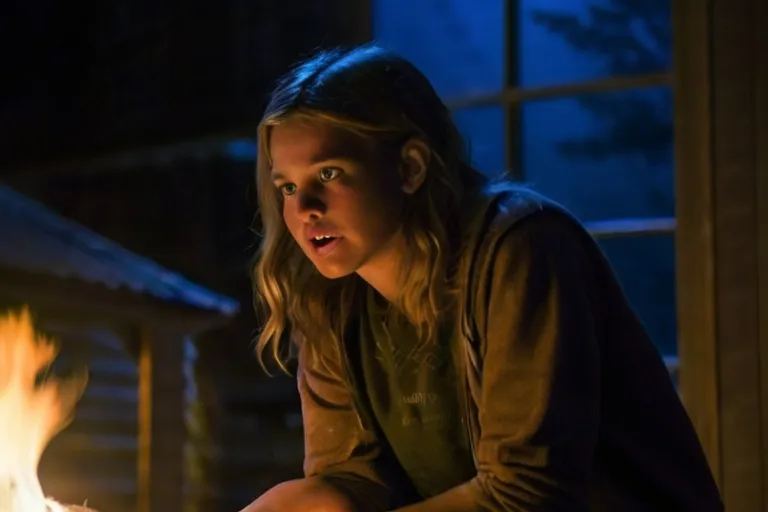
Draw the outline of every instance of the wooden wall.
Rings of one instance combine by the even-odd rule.
[[[73,371],[88,369],[89,380],[84,394],[76,409],[73,422],[51,442],[42,459],[39,472],[45,493],[64,503],[79,504],[86,502],[96,510],[110,512],[209,511],[205,505],[214,482],[211,455],[215,450],[207,416],[200,411],[204,405],[196,379],[197,352],[191,338],[177,331],[159,327],[139,329],[113,325],[44,320],[36,328],[56,339],[62,349],[53,367],[54,374],[64,376]]]
[[[40,476],[46,493],[60,501],[72,504],[81,504],[85,501],[98,510],[120,512],[135,512],[138,486],[137,473],[138,439],[138,373],[135,358],[127,352],[125,334],[108,325],[87,327],[58,323],[51,325],[41,325],[42,330],[61,341],[61,353],[54,366],[57,373],[88,367],[89,381],[81,401],[78,405],[73,423],[53,440],[44,454],[40,467]]]
[[[677,207],[678,309],[680,335],[680,385],[686,406],[696,426],[721,489],[726,509],[730,512],[762,512],[768,508],[768,298],[768,132],[768,39],[766,29],[768,6],[764,0],[678,0],[674,2]]]

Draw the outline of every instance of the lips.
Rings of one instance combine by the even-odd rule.
[[[322,255],[326,255],[333,251],[343,240],[343,237],[324,237],[319,239],[311,239],[310,244],[316,253]]]
[[[317,225],[308,229],[306,234],[310,245],[318,254],[327,254],[333,250],[343,238],[336,230],[328,226],[323,226]]]
[[[330,235],[321,235],[310,239],[310,243],[316,247],[323,247],[335,241],[338,237]]]

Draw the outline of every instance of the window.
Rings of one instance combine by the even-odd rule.
[[[671,0],[434,0],[419,2],[404,0],[374,0],[374,38],[407,57],[428,75],[443,98],[454,108],[455,120],[469,141],[475,166],[491,176],[510,169],[517,178],[566,206],[585,222],[608,256],[630,300],[661,352],[672,360],[677,355],[674,257],[674,179],[672,151],[671,42]]]

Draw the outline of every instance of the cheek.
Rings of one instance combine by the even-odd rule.
[[[294,238],[298,240],[297,235],[299,234],[299,230],[301,226],[301,222],[291,205],[290,201],[283,201],[282,211],[284,222],[288,230]]]
[[[388,236],[394,231],[399,228],[401,221],[401,208],[402,204],[399,197],[391,193],[387,194],[381,192],[364,198],[360,198],[357,208],[359,213],[359,223],[364,223],[368,233],[378,238]]]
[[[368,203],[368,208],[382,216],[384,216],[390,221],[398,220],[403,207],[403,201],[404,199],[402,190],[389,181],[382,183],[374,190]]]

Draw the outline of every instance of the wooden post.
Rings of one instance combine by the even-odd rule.
[[[678,299],[681,364],[680,379],[681,394],[702,440],[722,492],[726,510],[733,512],[761,512],[768,507],[768,338],[768,165],[765,146],[768,142],[768,106],[766,74],[768,67],[766,0],[674,0],[677,209]]]
[[[141,329],[139,360],[139,403],[138,512],[161,512],[182,510],[184,505],[184,451],[186,440],[185,409],[185,380],[183,364],[185,336],[175,332],[168,332],[146,326]]]
[[[762,400],[760,405],[761,429],[763,442],[762,451],[762,487],[763,507],[768,506],[768,431],[768,364],[768,25],[768,1],[756,1],[753,23],[756,50],[754,54],[755,86],[755,122],[756,159],[755,164],[756,179],[755,200],[757,207],[758,284],[759,304],[759,358],[761,366],[760,396]]]

